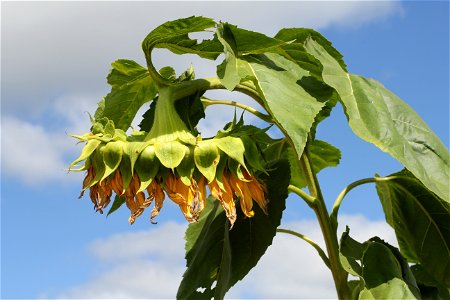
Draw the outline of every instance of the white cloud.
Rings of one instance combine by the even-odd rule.
[[[105,298],[174,298],[184,270],[184,232],[187,225],[169,222],[145,231],[115,235],[108,238],[95,241],[89,246],[91,254],[102,263],[99,271],[93,271],[92,276],[87,283],[71,288],[57,296],[63,298],[88,298],[92,299]],[[300,239],[289,235],[278,234],[274,240],[273,244],[257,265],[244,280],[237,283],[227,294],[227,298],[336,298],[331,275],[313,248]],[[351,229],[351,236],[362,242],[376,235],[395,245],[395,237],[391,228],[384,221],[371,221],[362,216],[342,216],[340,220],[340,233],[347,224]],[[281,226],[306,234],[323,246],[321,235],[318,225],[314,219],[294,222],[286,222]]]
[[[60,154],[63,147],[63,143],[61,139],[52,134],[48,133],[42,126],[32,124],[13,117],[6,116],[2,118],[2,132],[8,134],[3,134],[2,145],[2,172],[5,171],[7,175],[12,175],[23,180],[29,184],[40,184],[45,181],[57,179],[58,174],[63,174],[65,166]]]
[[[82,145],[75,146],[77,140],[69,136],[68,133],[82,134],[88,131],[90,126],[89,119],[86,111],[92,112],[95,105],[94,97],[73,95],[65,97],[57,98],[45,111],[43,118],[46,124],[50,121],[55,128],[47,128],[43,126],[43,122],[34,122],[10,115],[2,116],[1,126],[2,136],[2,171],[7,176],[11,176],[22,180],[29,185],[40,185],[51,181],[62,182],[70,180],[79,180],[81,174],[73,174],[68,175],[66,171],[68,164],[78,156]]]

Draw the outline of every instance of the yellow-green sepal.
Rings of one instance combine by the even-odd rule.
[[[123,185],[123,189],[121,194],[123,194],[128,187],[131,181],[133,175],[132,173],[133,171],[131,167],[131,163],[130,156],[125,153],[124,151],[122,158],[119,168],[122,179]]]
[[[118,168],[120,163],[122,159],[124,142],[122,141],[114,141],[106,144],[103,148],[103,160],[105,167],[105,171],[100,181],[102,181],[108,177],[110,175]]]
[[[181,162],[177,167],[176,170],[181,180],[185,185],[190,186],[191,184],[191,179],[193,175],[195,169],[194,154],[194,147],[190,147],[188,146],[185,153],[184,158]]]
[[[154,146],[150,145],[145,147],[138,157],[136,162],[135,167],[136,172],[139,177],[140,181],[140,187],[138,191],[139,192],[143,191],[152,182],[153,178],[157,175],[159,168],[160,164],[156,156]]]
[[[83,148],[81,153],[79,157],[72,162],[69,166],[69,171],[71,170],[73,166],[82,161],[87,159],[97,148],[100,145],[101,141],[94,139],[93,140],[89,140]]]
[[[128,142],[124,143],[123,148],[124,153],[129,157],[130,163],[131,175],[135,174],[134,173],[134,167],[137,160],[142,151],[148,146],[148,143],[137,141],[130,141],[132,142]]]
[[[178,166],[184,158],[186,151],[187,146],[186,146],[181,143],[177,141],[171,141],[167,142],[159,142],[155,143],[154,147],[155,149],[155,153],[158,158],[163,166],[172,170]]]
[[[93,180],[82,190],[84,190],[91,187],[101,181],[105,172],[105,166],[103,158],[103,153],[105,145],[106,144],[101,144],[92,154],[89,158],[92,166],[95,172],[95,176]]]
[[[220,160],[220,155],[219,150],[215,144],[214,140],[203,140],[198,142],[198,143],[194,150],[194,160],[197,167],[200,172],[204,175],[206,179],[210,182],[215,179],[216,169],[218,164]]]
[[[221,150],[232,159],[236,161],[241,165],[245,167],[244,156],[245,148],[243,142],[241,138],[229,136],[224,136],[226,137],[218,138],[214,138],[213,140],[219,149]]]
[[[264,167],[265,163],[264,159],[263,161],[263,156],[261,152],[256,145],[256,143],[248,136],[242,136],[240,137],[244,145],[245,151],[244,153],[245,159],[249,166],[254,170],[261,171],[267,174],[268,174],[266,168]]]

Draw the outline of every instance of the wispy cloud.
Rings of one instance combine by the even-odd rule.
[[[67,134],[81,134],[87,131],[90,126],[87,110],[92,112],[96,103],[94,97],[79,95],[72,95],[58,98],[50,105],[44,108],[43,121],[35,121],[31,119],[25,119],[12,115],[3,115],[0,128],[3,133],[2,138],[2,172],[4,176],[10,176],[20,180],[29,185],[40,185],[51,181],[56,182],[66,181],[70,178],[80,179],[76,176],[65,176],[67,167],[71,160],[75,159],[82,146],[75,147],[77,141]]]
[[[61,139],[53,134],[45,130],[42,126],[23,121],[16,117],[2,117],[2,124],[1,129],[4,134],[2,142],[2,172],[9,176],[13,176],[22,180],[28,184],[36,185],[51,180],[55,180],[59,174],[61,175],[65,166],[60,153],[64,147]]]
[[[131,298],[135,299],[150,298],[174,298],[184,270],[184,232],[187,225],[171,222],[157,226],[147,231],[115,235],[108,238],[95,241],[89,245],[90,252],[99,262],[99,266],[93,266],[97,271],[92,270],[92,277],[86,283],[61,292],[57,297],[64,298]],[[230,298],[297,298],[336,298],[331,275],[313,248],[300,239],[288,235],[278,234],[266,254],[244,280],[237,283],[226,296]],[[363,241],[376,235],[391,243],[396,244],[392,229],[383,221],[372,221],[361,216],[353,215],[340,218],[341,230],[347,225],[351,228],[351,236],[358,240]],[[318,225],[314,219],[294,222],[285,222],[282,227],[305,233],[324,247]]]

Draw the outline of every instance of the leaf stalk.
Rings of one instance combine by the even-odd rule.
[[[308,237],[300,233],[287,229],[278,228],[276,231],[278,232],[285,233],[293,235],[302,239],[312,246],[313,246],[328,268],[331,268],[329,259],[323,250],[318,244]]]
[[[288,187],[288,191],[296,194],[300,197],[312,208],[315,204],[316,199],[301,189],[293,185],[289,185]]]
[[[335,201],[330,215],[330,219],[333,230],[336,231],[338,226],[338,212],[345,196],[353,189],[361,185],[365,184],[391,180],[395,178],[394,176],[389,176],[391,177],[373,177],[361,179],[354,182],[348,185],[340,192]]]
[[[235,101],[225,100],[213,100],[206,97],[202,97],[201,100],[204,105],[205,108],[211,105],[215,105],[220,104],[232,106],[237,107],[249,112],[258,117],[264,121],[268,123],[273,123],[273,119],[268,115],[260,112],[252,107],[246,105]]]

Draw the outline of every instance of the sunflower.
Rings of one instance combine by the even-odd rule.
[[[128,136],[123,130],[114,128],[114,122],[106,118],[93,122],[93,132],[74,137],[86,143],[79,157],[69,166],[69,170],[83,162],[77,171],[86,171],[80,198],[88,188],[89,195],[96,211],[102,213],[111,201],[111,197],[115,194],[114,210],[124,202],[130,211],[129,221],[131,225],[153,203],[150,219],[152,223],[162,208],[165,196],[177,204],[188,222],[197,221],[206,204],[207,190],[221,204],[231,224],[237,220],[236,203],[240,203],[241,209],[246,217],[254,217],[253,202],[257,203],[266,214],[267,212],[266,186],[254,174],[264,170],[257,151],[258,147],[241,121],[229,123],[227,128],[221,131],[213,138],[202,139],[200,135],[195,137],[176,112],[173,98],[162,99],[165,94],[161,92],[160,97],[156,104],[154,122],[149,132],[134,131]]]

